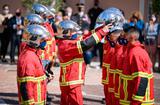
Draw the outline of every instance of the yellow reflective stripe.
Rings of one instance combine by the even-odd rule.
[[[100,40],[97,35],[98,34],[94,33],[92,35],[94,38],[96,42],[96,44],[100,42]]]
[[[37,84],[37,94],[38,102],[41,102],[41,82],[40,80]]]
[[[46,76],[44,74],[43,76],[37,77],[25,76],[27,77],[17,77],[18,82],[28,82],[29,81],[34,82],[41,81],[46,79]]]
[[[45,50],[41,50],[42,52],[40,58],[43,60],[45,56],[44,51]]]
[[[120,94],[120,88],[121,84],[120,86],[121,82],[120,75],[119,77],[119,81],[118,92],[119,96]]]
[[[139,76],[140,77],[149,78],[153,78],[153,74],[149,74],[144,72],[136,72],[134,73],[130,74],[132,75],[128,75],[122,74],[121,77],[122,79],[131,80]]]
[[[45,99],[44,101],[36,102],[35,101],[35,105],[45,105]]]
[[[106,63],[103,62],[103,67],[110,67],[110,64]]]
[[[120,75],[121,73],[122,75],[122,70],[117,69],[116,68],[115,73]]]
[[[108,80],[102,80],[102,84],[108,84]]]
[[[150,79],[148,79],[148,84],[146,90],[145,96],[145,100],[150,100]]]
[[[109,69],[109,73],[115,73],[115,69]]]
[[[81,53],[82,55],[83,51],[80,43],[80,41],[77,41],[77,47],[80,55]]]
[[[124,85],[123,83],[124,87],[124,92],[125,96],[124,100],[127,100],[128,96],[128,90],[127,89],[128,85],[127,80],[123,80],[124,82],[123,81]]]
[[[108,88],[109,93],[110,92],[114,92],[114,88]]]
[[[129,75],[121,74],[120,78],[121,76],[121,79],[128,80],[133,80],[133,79],[132,75]]]
[[[132,99],[135,100],[139,101],[143,101],[144,97],[145,96],[138,96],[133,94]]]
[[[79,65],[79,80],[83,79],[82,78],[82,62],[80,62]]]
[[[154,98],[153,100],[143,101],[141,105],[154,105]]]
[[[66,68],[64,66],[62,69],[63,74],[62,77],[62,81],[63,83],[66,82],[65,76],[66,72]]]
[[[83,84],[84,82],[84,80],[74,80],[76,81],[63,82],[60,83],[60,86],[65,86],[78,84]]]
[[[23,101],[20,103],[23,105],[27,105],[34,104],[34,102],[35,104],[34,99],[29,99],[31,100]]]
[[[52,43],[52,41],[47,41],[47,45],[51,45]]]
[[[105,81],[103,78],[102,80],[102,84],[108,84],[109,83],[109,79],[107,78],[109,78],[109,74],[110,64],[106,63],[103,62],[103,67],[107,68],[106,69],[106,73],[107,73]]]
[[[114,93],[114,94],[116,98],[120,98],[120,95],[118,93]]]
[[[71,64],[73,64],[73,62],[81,62],[85,60],[82,58],[76,58],[74,59],[64,63],[60,63],[61,67],[65,67]]]
[[[152,73],[150,74],[143,72],[136,72],[132,74],[133,78],[135,78],[139,76],[140,77],[149,78],[153,78],[153,74]]]
[[[130,101],[122,100],[120,100],[120,104],[123,105],[130,105]]]

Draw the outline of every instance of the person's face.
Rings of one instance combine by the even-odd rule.
[[[7,6],[6,5],[3,9],[3,13],[6,14],[10,13],[9,12],[9,7]]]
[[[113,32],[112,34],[111,32],[110,39],[111,41],[116,42],[119,37],[121,34],[121,32]]]
[[[16,16],[20,16],[21,15],[21,11],[22,10],[18,9],[16,11]]]

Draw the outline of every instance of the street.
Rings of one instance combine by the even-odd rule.
[[[0,75],[1,73],[0,80],[0,104],[3,105],[17,105],[18,103],[17,91],[16,76],[16,65],[4,64],[0,64]],[[103,105],[105,104],[103,100],[102,100],[104,96],[103,91],[103,85],[101,85],[101,69],[97,69],[92,67],[90,67],[88,65],[86,73],[86,78],[85,83],[83,87],[84,105]],[[55,77],[53,81],[52,82],[48,84],[48,87],[49,97],[53,98],[50,101],[51,105],[59,105],[60,103],[60,96],[59,81],[58,83],[59,77],[59,69],[57,66],[54,70]],[[155,87],[155,105],[160,105],[160,73],[154,73],[155,84],[154,89]],[[95,62],[93,62],[93,65],[99,65]]]

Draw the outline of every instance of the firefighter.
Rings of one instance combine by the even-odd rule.
[[[44,19],[40,16],[36,14],[30,14],[26,16],[24,20],[24,26],[27,27],[29,25],[33,24],[37,24],[42,25],[44,23]],[[24,33],[22,36],[22,41],[20,45],[19,52],[21,53],[25,47],[26,46],[26,42],[28,38],[28,35]]]
[[[57,39],[58,49],[58,57],[60,61],[60,69],[61,67],[60,75],[60,79],[61,99],[61,105],[83,105],[83,103],[82,90],[81,85],[84,84],[84,80],[86,65],[83,58],[83,52],[84,52],[94,45],[98,43],[102,38],[103,37],[108,33],[110,25],[103,26],[97,29],[88,37],[83,40],[78,40],[73,38],[73,36],[75,37],[79,28],[78,24],[70,20],[66,20],[61,22],[60,23],[58,26],[58,31],[59,37],[62,36],[62,38]]]
[[[50,82],[53,78],[54,76],[52,75],[54,75],[52,70],[51,69],[52,66],[54,62],[54,60],[56,53],[56,42],[54,36],[54,30],[53,30],[51,25],[48,20],[49,15],[54,15],[48,8],[41,4],[34,4],[32,8],[35,13],[41,16],[44,20],[43,24],[42,25],[47,28],[47,29],[51,35],[52,36],[51,38],[47,40],[47,44],[44,50],[41,50],[41,53],[40,58],[42,59],[43,67],[44,67],[46,71],[45,71],[48,78],[48,82]]]
[[[128,41],[127,48],[124,57],[123,69],[122,73],[120,77],[121,78],[120,95],[120,104],[123,105],[154,105],[154,92],[153,85],[154,87],[153,81],[152,64],[150,59],[142,44],[138,41],[139,35],[138,29],[135,27],[129,27],[128,31],[127,32],[126,37]]]
[[[124,53],[124,46],[125,48],[128,42],[125,38],[124,36],[124,32],[122,32],[120,36],[117,40],[115,47],[115,51],[113,55],[113,59],[112,57],[113,61],[112,60],[111,65],[114,65],[110,68],[114,68],[115,72],[113,73],[115,73],[113,79],[113,83],[115,84],[111,85],[114,90],[114,100],[113,104],[116,105],[121,105],[119,104],[120,92],[120,76],[122,72]]]
[[[96,23],[96,27],[97,27],[101,26],[100,22],[107,19],[109,17],[113,17],[110,19],[112,20],[116,19],[118,21],[115,25],[115,27],[110,30],[109,35],[104,39],[105,41],[103,42],[105,42],[103,46],[103,57],[102,74],[102,84],[104,85],[104,89],[105,99],[107,105],[114,105],[114,92],[113,77],[115,74],[115,70],[114,70],[115,68],[114,67],[110,68],[111,64],[112,61],[113,63],[113,57],[115,53],[115,48],[114,48],[116,44],[117,40],[120,35],[122,30],[123,30],[122,25],[123,27],[124,18],[122,14],[119,9],[113,7],[108,9],[107,9],[103,12],[101,13],[97,19]],[[109,16],[109,14],[107,13],[111,13],[113,15]],[[111,65],[114,66],[116,65]]]
[[[39,49],[44,49],[45,45],[47,39],[50,35],[47,30],[43,26],[37,25],[30,25],[26,27],[25,32],[29,37],[27,41],[27,44],[23,51],[20,54],[17,65],[17,74],[18,90],[19,104],[22,105],[36,105],[34,104],[41,105],[45,105],[46,97],[46,78],[44,70],[42,64],[41,60],[39,58]]]

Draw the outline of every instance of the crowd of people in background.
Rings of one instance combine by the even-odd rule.
[[[2,8],[2,12],[0,15],[0,40],[1,44],[0,49],[0,58],[2,62],[8,62],[11,64],[15,64],[16,63],[15,59],[16,52],[19,48],[20,43],[21,43],[24,25],[24,18],[22,15],[22,11],[19,7],[15,12],[15,14],[11,14],[9,10],[9,5],[5,4]],[[138,11],[132,13],[131,17],[127,20],[126,21],[127,25],[134,26],[135,26],[139,29],[140,35],[139,39],[141,43],[145,44],[147,50],[150,56],[153,63],[153,66],[155,66],[157,60],[160,61],[157,58],[159,52],[157,47],[158,45],[159,25],[157,17],[154,13],[149,17],[148,22],[144,22],[142,14]],[[103,10],[100,6],[99,8],[99,2],[95,2],[93,7],[86,12],[85,11],[85,6],[82,2],[77,4],[77,8],[78,12],[74,14],[73,13],[72,7],[70,7],[66,5],[61,10],[57,11],[55,16],[54,18],[54,22],[53,26],[55,33],[56,31],[56,25],[58,25],[61,21],[66,20],[71,20],[77,23],[81,26],[81,32],[79,32],[87,35],[89,31],[93,30],[95,26],[95,22],[98,16]],[[98,68],[102,67],[103,49],[103,42],[100,42],[100,43],[96,45],[92,48],[91,49],[84,53],[84,58],[86,63],[89,64],[93,58],[98,56],[101,65],[96,67]],[[7,51],[9,51],[10,59],[9,61],[6,58]],[[9,48],[9,44],[10,42],[10,46]]]

